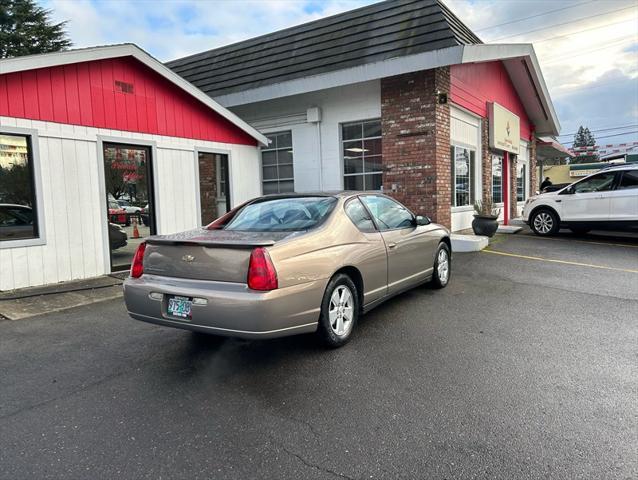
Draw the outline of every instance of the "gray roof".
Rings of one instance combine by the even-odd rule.
[[[284,81],[384,60],[453,46],[483,43],[439,0],[389,0],[222,47],[168,62],[167,66],[212,97],[264,86]]]

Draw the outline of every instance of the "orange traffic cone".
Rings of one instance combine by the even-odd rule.
[[[137,219],[133,219],[133,238],[136,239],[140,238],[140,234],[139,233]]]

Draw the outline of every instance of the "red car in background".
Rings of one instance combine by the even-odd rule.
[[[130,220],[127,214],[125,209],[120,206],[116,201],[108,200],[108,211],[109,221],[112,223],[128,226],[130,225]]]

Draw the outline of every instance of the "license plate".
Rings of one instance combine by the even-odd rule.
[[[187,297],[175,296],[168,299],[168,314],[174,316],[186,319],[191,319],[191,313],[192,301]]]

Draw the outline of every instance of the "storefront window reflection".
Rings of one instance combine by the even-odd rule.
[[[517,201],[520,202],[525,201],[526,197],[526,179],[527,169],[525,163],[517,163]]]
[[[503,157],[499,155],[493,154],[492,157],[492,199],[493,203],[503,203],[503,179],[502,177]]]
[[[453,160],[452,164],[453,196],[452,202],[454,206],[468,206],[473,204],[474,200],[474,177],[475,151],[461,147],[453,146],[451,153]]]
[[[30,141],[30,137],[23,135],[19,135],[0,133],[0,241],[7,241],[36,238],[38,237],[35,196],[33,184],[33,170]]]

